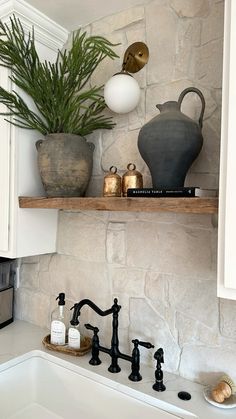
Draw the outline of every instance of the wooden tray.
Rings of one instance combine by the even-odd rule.
[[[42,342],[45,347],[50,350],[56,351],[62,353],[75,356],[82,356],[89,352],[91,348],[92,344],[92,341],[90,337],[83,337],[81,341],[81,347],[80,349],[76,349],[72,348],[67,345],[62,346],[60,345],[51,344],[50,341],[50,334],[46,336],[45,336]]]

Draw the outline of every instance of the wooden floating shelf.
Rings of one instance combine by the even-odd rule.
[[[218,212],[218,198],[201,198],[197,197],[189,198],[144,198],[102,197],[78,197],[66,198],[28,197],[19,197],[19,204],[20,208],[50,209],[73,210],[83,211],[87,210],[110,211],[148,212],[167,212],[184,213],[207,214],[213,214]]]

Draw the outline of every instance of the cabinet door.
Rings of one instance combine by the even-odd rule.
[[[236,299],[236,122],[236,27],[236,0],[225,0],[225,6],[224,52],[223,87],[222,112],[221,158],[220,177],[219,216],[218,258],[218,296],[223,298]]]
[[[37,165],[37,154],[35,146],[35,141],[40,138],[37,132],[16,127],[4,121],[4,117],[0,115],[0,241],[0,256],[14,258],[55,252],[56,248],[57,218],[58,210],[35,210],[19,208],[18,199],[19,195],[31,196],[44,194]],[[9,19],[13,14],[20,19],[23,27],[27,33],[34,25],[34,33],[36,46],[40,59],[54,62],[57,56],[58,50],[62,48],[68,37],[68,31],[61,27],[31,6],[25,2],[9,1],[0,2],[0,17],[3,22],[9,24]],[[8,76],[8,69],[0,66],[0,85],[7,90],[16,89],[11,83]],[[33,106],[31,98],[24,96],[24,100]],[[24,92],[20,92],[21,97]],[[2,107],[0,103],[0,112]]]
[[[10,193],[10,128],[9,123],[6,122],[3,117],[1,117],[0,124],[0,139],[1,143],[0,162],[0,249],[7,252],[9,248],[9,229]],[[0,67],[0,86],[8,90],[10,86],[8,75],[8,71],[5,67]],[[0,112],[5,111],[5,106],[0,103]]]

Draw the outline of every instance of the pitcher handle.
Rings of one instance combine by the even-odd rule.
[[[205,108],[205,100],[203,95],[201,91],[198,89],[194,87],[190,87],[183,90],[183,91],[180,95],[178,101],[179,107],[181,107],[182,102],[186,94],[192,92],[197,93],[201,100],[202,106],[202,108],[199,119],[199,125],[202,130],[203,120],[203,119]]]

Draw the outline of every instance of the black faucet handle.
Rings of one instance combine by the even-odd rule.
[[[91,324],[88,323],[84,325],[86,328],[86,329],[91,330],[96,334],[100,331],[99,330],[98,328],[91,325]]]
[[[134,343],[134,346],[136,347],[139,346],[137,345],[142,346],[148,349],[154,348],[154,345],[149,342],[139,341],[138,339],[134,339],[133,341],[132,339],[132,343]]]
[[[139,346],[142,346],[148,349],[153,348],[155,346],[148,342],[139,341],[138,339],[133,339],[132,342],[134,345],[134,347],[132,352],[131,373],[128,378],[132,381],[137,381],[135,382],[142,380],[142,377],[139,371],[140,369],[140,353]]]
[[[154,345],[148,342],[139,341],[139,346],[142,346],[148,349],[154,348]]]
[[[100,347],[99,342],[99,338],[98,334],[99,330],[98,328],[93,326],[90,324],[86,324],[84,325],[88,330],[92,330],[94,334],[93,333],[92,344],[92,357],[89,362],[92,365],[100,365],[101,363],[101,361],[99,357],[99,353]]]

